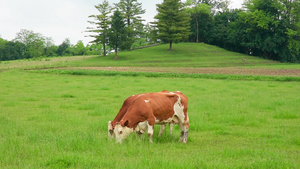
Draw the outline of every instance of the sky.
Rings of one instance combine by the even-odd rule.
[[[94,39],[87,37],[90,33],[85,32],[87,27],[93,26],[86,21],[90,20],[88,16],[99,13],[94,6],[103,2],[103,0],[0,0],[0,37],[6,40],[13,40],[21,29],[29,30],[47,37],[51,37],[56,45],[61,44],[66,38],[70,38],[71,44],[76,44],[80,39],[86,44]],[[138,0],[138,2],[142,3],[143,9],[146,9],[146,13],[142,17],[147,22],[151,22],[156,14],[156,4],[160,4],[164,0]],[[231,0],[232,2],[229,8],[241,8],[243,0]],[[118,0],[107,0],[111,4],[120,2]]]

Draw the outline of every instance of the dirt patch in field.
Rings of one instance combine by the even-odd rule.
[[[213,67],[199,68],[193,68],[183,67],[179,68],[157,67],[74,67],[70,68],[65,68],[63,69],[78,70],[98,70],[117,71],[121,71],[142,72],[151,72],[172,73],[187,73],[208,74],[226,74],[247,75],[260,75],[279,76],[300,76],[300,69],[275,69],[257,68],[253,68],[231,67],[227,67],[217,68]]]

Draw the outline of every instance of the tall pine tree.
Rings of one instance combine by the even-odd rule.
[[[162,4],[158,4],[157,7],[158,14],[154,17],[158,20],[155,23],[159,31],[158,37],[163,41],[169,43],[170,45],[169,51],[170,50],[172,50],[172,45],[173,43],[177,43],[179,42],[187,39],[190,33],[190,18],[187,12],[183,7],[184,7],[180,0],[164,0]]]
[[[139,31],[139,27],[141,27],[143,21],[140,15],[144,14],[146,10],[142,9],[142,4],[137,2],[137,0],[120,0],[120,2],[116,4],[115,4],[122,14],[125,21],[127,34],[127,41],[125,45],[126,49],[130,49],[132,44],[135,42],[137,36],[139,36],[142,32]]]
[[[120,11],[118,10],[117,9],[114,13],[113,17],[112,15],[111,27],[109,33],[109,44],[115,51],[115,58],[113,59],[118,59],[117,53],[119,49],[124,50],[124,48],[126,40],[126,36],[125,23],[124,23],[122,15]]]
[[[86,28],[88,29],[88,32],[97,33],[89,36],[96,38],[92,42],[99,44],[97,43],[101,43],[103,46],[103,55],[106,56],[106,47],[108,39],[109,27],[109,22],[110,24],[109,17],[109,16],[111,13],[112,8],[110,6],[107,0],[104,0],[102,4],[96,5],[95,7],[99,12],[101,14],[97,15],[92,15],[88,17],[95,19],[93,20],[95,21],[87,21],[90,23],[97,26],[95,27],[97,28],[90,27]]]

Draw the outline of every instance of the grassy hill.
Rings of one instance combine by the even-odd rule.
[[[169,52],[167,44],[141,49],[130,51],[123,51],[118,53],[119,60],[114,60],[114,54],[106,56],[80,56],[62,57],[38,58],[25,60],[7,61],[0,61],[0,70],[6,69],[17,68],[25,69],[40,68],[63,67],[137,67],[188,67],[192,68],[207,67],[233,67],[256,68],[258,67],[263,68],[288,69],[300,69],[300,64],[294,64],[282,63],[257,57],[245,55],[240,53],[232,52],[226,50],[218,47],[202,43],[181,43],[177,44],[174,44],[174,50]]]
[[[98,57],[78,63],[73,63],[74,66],[117,66],[152,67],[218,67],[241,66],[266,65],[271,64],[278,64],[278,62],[268,60],[260,58],[229,51],[215,46],[209,45],[202,43],[180,43],[174,45],[174,50],[169,52],[168,48],[168,44],[162,45],[141,49],[130,51],[119,52],[118,56],[120,60],[113,60],[113,54],[105,57],[102,56]],[[242,60],[246,58],[246,61]]]

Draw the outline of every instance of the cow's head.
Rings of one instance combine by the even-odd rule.
[[[128,121],[124,122],[124,121],[119,122],[121,123],[117,123],[114,129],[114,134],[116,138],[116,141],[119,143],[123,143],[121,142],[125,139],[134,131],[133,128],[131,128],[127,127],[128,123]]]
[[[108,123],[108,137],[111,138],[115,138],[114,130],[112,124],[112,123],[110,120]]]

